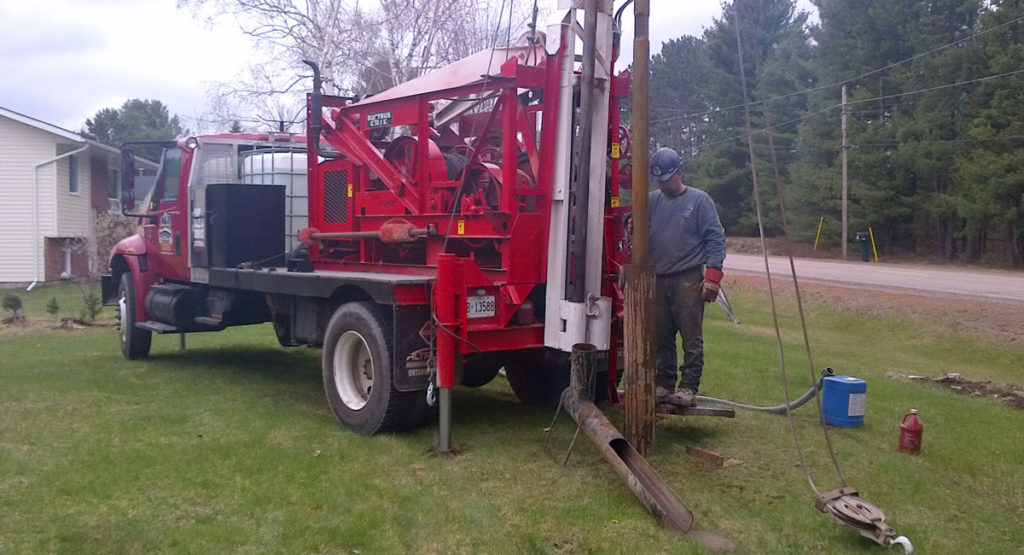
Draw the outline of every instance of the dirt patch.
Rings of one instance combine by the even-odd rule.
[[[62,318],[60,323],[54,326],[53,329],[74,330],[85,328],[90,326],[90,324],[78,318]]]
[[[809,245],[804,243],[791,242],[783,238],[764,238],[764,249],[762,249],[762,242],[761,238],[739,237],[726,237],[726,252],[746,254],[761,254],[765,249],[770,256],[785,256],[791,254],[795,257],[806,258],[826,258],[841,259],[841,249],[825,248],[814,249],[813,244]]]
[[[0,321],[3,325],[8,326],[19,328],[26,328],[29,326],[27,318],[21,314],[15,314],[4,318]]]
[[[941,377],[933,378],[923,376],[907,375],[889,372],[885,376],[891,379],[907,379],[931,384],[963,394],[975,397],[993,397],[1015,408],[1024,410],[1024,389],[1014,383],[996,383],[989,381],[980,381],[966,378],[957,373],[951,373]]]
[[[62,330],[70,332],[86,328],[107,327],[113,327],[113,324],[98,321],[90,323],[78,318],[66,317],[55,323],[53,319],[48,318],[40,319],[29,319],[21,315],[20,320],[11,320],[7,317],[0,322],[0,337],[6,337],[19,336],[47,330]]]

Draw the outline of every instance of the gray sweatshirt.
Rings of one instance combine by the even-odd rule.
[[[657,275],[672,274],[691,269],[706,263],[707,267],[721,269],[725,258],[725,234],[713,201],[706,192],[688,186],[682,194],[674,197],[667,196],[659,189],[649,193],[649,233],[650,261]]]

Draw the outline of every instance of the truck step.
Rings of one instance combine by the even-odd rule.
[[[138,322],[135,326],[141,329],[148,330],[159,334],[174,333],[181,333],[185,330],[174,326],[154,321],[147,321],[145,322]]]
[[[223,326],[223,320],[220,318],[208,316],[198,316],[193,319],[195,323],[207,326],[215,327],[219,327]]]

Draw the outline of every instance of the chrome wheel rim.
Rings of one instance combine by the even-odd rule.
[[[336,391],[341,401],[351,410],[361,410],[367,403],[372,391],[374,378],[374,363],[368,344],[360,333],[353,331],[347,331],[339,339],[333,353],[334,371],[334,383]]]
[[[127,308],[126,294],[123,290],[117,303],[119,315],[118,319],[120,336],[122,342],[127,342],[127,337],[129,325],[130,323]]]

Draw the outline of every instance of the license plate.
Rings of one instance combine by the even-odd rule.
[[[495,301],[495,296],[472,296],[467,298],[467,318],[482,318],[494,316],[496,308]]]

